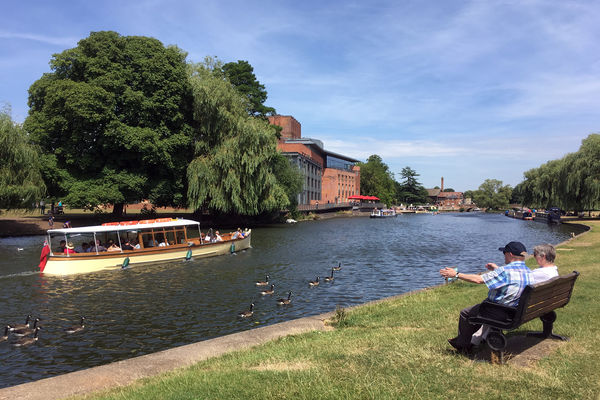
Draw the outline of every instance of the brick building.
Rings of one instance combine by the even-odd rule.
[[[282,127],[281,137],[278,143],[278,149],[296,165],[302,170],[305,178],[303,190],[298,196],[298,204],[312,204],[339,203],[348,202],[348,196],[360,194],[360,168],[355,165],[359,160],[348,157],[325,150],[321,140],[301,137],[301,125],[294,117],[278,115],[269,117],[269,123]]]

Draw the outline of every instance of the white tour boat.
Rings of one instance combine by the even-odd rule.
[[[373,209],[370,215],[370,218],[381,218],[396,217],[397,215],[395,210],[393,209],[380,209],[374,208],[376,209]]]
[[[151,220],[112,222],[96,226],[56,229],[47,230],[47,239],[40,258],[40,272],[52,275],[66,275],[123,268],[133,265],[213,256],[233,253],[250,247],[251,230],[231,232],[220,235],[219,241],[207,239],[200,231],[200,222],[184,219],[159,218]],[[69,248],[66,252],[58,252],[59,241],[64,241]],[[131,241],[139,246],[131,250],[123,250],[124,244]],[[114,243],[115,252],[103,250],[110,239]],[[86,248],[81,248],[83,243],[88,244]],[[98,240],[102,246],[97,246]]]

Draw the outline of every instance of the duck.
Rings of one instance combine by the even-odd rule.
[[[245,318],[251,317],[253,314],[254,303],[251,303],[250,307],[249,309],[242,312],[238,314],[240,317]]]
[[[32,316],[31,315],[27,315],[25,322],[25,324],[9,324],[11,328],[10,327],[10,331],[14,331],[14,330],[30,328],[30,326],[29,322]]]
[[[265,280],[266,281],[258,281],[256,282],[256,286],[267,286],[269,283],[269,275],[266,275]]]
[[[34,336],[32,337],[25,337],[18,340],[13,343],[13,346],[18,347],[30,345],[34,343],[38,340],[38,333],[41,328],[40,327],[36,327],[34,331]]]
[[[334,268],[332,268],[331,273],[331,275],[324,278],[324,281],[327,282],[332,282],[334,279]]]
[[[291,303],[291,297],[292,293],[293,292],[289,291],[287,299],[285,298],[283,298],[277,299],[277,304],[280,305],[287,305]]]
[[[333,270],[336,271],[340,271],[342,269],[341,264],[341,262],[339,262],[337,267],[333,267]]]
[[[268,290],[261,291],[261,295],[269,295],[274,294],[274,284],[271,284],[271,288]]]
[[[37,318],[34,320],[34,324],[32,328],[13,329],[13,335],[20,337],[25,336],[27,336],[35,332],[36,329],[39,328],[37,325],[40,320],[41,319]]]
[[[85,327],[84,322],[86,318],[83,316],[81,316],[80,323],[80,325],[75,325],[65,329],[65,332],[69,334],[77,333],[78,332],[82,331]]]
[[[320,277],[318,276],[317,275],[316,280],[312,281],[309,281],[309,286],[318,286],[320,282]]]
[[[9,325],[8,324],[5,328],[4,335],[0,337],[0,342],[6,341],[8,338],[8,334],[10,330],[11,326]]]

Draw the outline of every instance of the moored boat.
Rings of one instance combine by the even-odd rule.
[[[101,225],[72,228],[52,229],[47,231],[47,240],[40,258],[40,272],[51,275],[67,275],[122,268],[142,264],[220,255],[236,252],[250,247],[251,230],[232,232],[220,235],[218,241],[208,239],[201,232],[199,222],[185,219],[160,218],[153,220],[129,221],[106,223]],[[59,241],[64,241],[68,249],[65,253],[52,251]],[[102,244],[108,243],[110,239],[114,242],[115,251],[107,251]],[[81,249],[82,242],[90,245]],[[132,250],[126,250],[133,241]],[[75,243],[81,247],[78,252]]]

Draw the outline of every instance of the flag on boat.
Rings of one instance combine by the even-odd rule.
[[[43,272],[45,268],[47,262],[48,256],[50,253],[50,248],[47,241],[45,241],[41,252],[40,258],[39,269],[40,267],[40,272]]]

